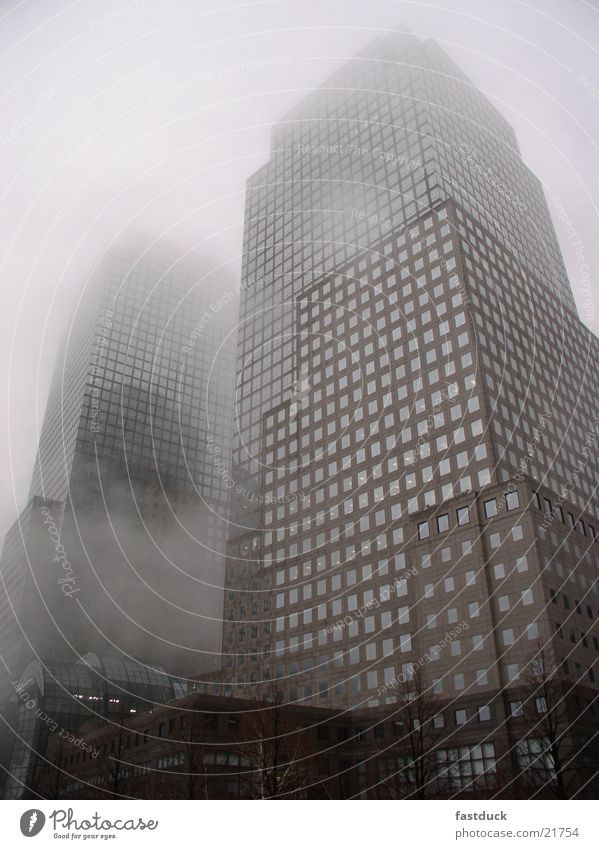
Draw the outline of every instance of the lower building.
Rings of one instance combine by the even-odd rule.
[[[354,773],[350,756],[352,732],[352,716],[330,710],[191,693],[184,697],[119,724],[107,723],[101,728],[81,728],[83,744],[61,747],[58,738],[50,742],[45,769],[35,790],[55,784],[51,776],[66,776],[61,784],[59,798],[172,798],[189,799],[344,798],[350,795]]]
[[[78,663],[36,660],[30,662],[14,685],[14,691],[2,713],[5,720],[2,733],[4,751],[10,753],[6,760],[6,785],[4,795],[7,799],[31,798],[40,795],[57,799],[65,775],[59,771],[52,773],[51,782],[44,772],[46,756],[50,739],[55,753],[61,752],[68,746],[75,747],[78,759],[85,750],[94,758],[95,752],[83,743],[79,730],[82,725],[101,727],[108,721],[108,727],[118,726],[136,714],[183,695],[184,690],[179,681],[169,676],[159,667],[153,667],[118,656],[85,653]]]
[[[595,769],[599,750],[591,732],[596,722],[592,692],[561,676],[543,675],[539,669],[538,679],[523,684],[509,695],[500,693],[490,705],[471,695],[457,702],[434,695],[417,672],[412,679],[396,683],[395,703],[373,709],[351,711],[284,703],[274,696],[262,702],[195,692],[122,722],[80,728],[80,739],[65,745],[56,735],[50,740],[45,765],[33,790],[43,796],[52,788],[58,789],[56,798],[323,799],[530,798],[593,798],[598,790]]]

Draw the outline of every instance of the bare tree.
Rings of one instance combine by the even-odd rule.
[[[31,788],[45,799],[60,799],[61,795],[69,781],[70,777],[67,770],[62,768],[61,762],[66,751],[70,753],[74,750],[67,746],[61,733],[50,736],[47,749],[48,755],[44,758],[38,756]]]
[[[443,729],[436,726],[435,721],[440,712],[440,705],[431,688],[425,685],[420,670],[415,670],[412,676],[402,681],[397,690],[397,706],[393,711],[393,722],[397,724],[399,734],[398,739],[391,751],[395,756],[395,771],[386,779],[385,786],[393,798],[412,798],[423,799],[433,795],[437,776],[437,750],[444,734]]]
[[[173,763],[167,766],[168,772],[161,776],[160,787],[162,793],[165,789],[167,798],[195,799],[208,798],[208,776],[202,740],[202,715],[197,711],[181,714],[177,736],[168,742],[168,749],[172,757]]]
[[[279,693],[268,691],[266,705],[244,715],[237,737],[236,751],[241,758],[240,783],[249,797],[254,799],[297,798],[304,796],[307,788],[315,779],[314,759],[317,754],[310,732],[282,710]]]
[[[521,772],[520,777],[528,788],[535,793],[563,799],[570,798],[579,783],[576,766],[573,760],[572,728],[568,714],[568,698],[571,687],[554,655],[551,645],[540,645],[527,667],[527,671],[523,674],[524,690],[519,714],[525,734],[516,747]]]
[[[115,723],[117,730],[116,734],[110,736],[110,743],[106,750],[106,743],[98,759],[99,771],[103,780],[102,788],[106,793],[118,797],[124,794],[129,778],[130,769],[128,764],[124,763],[123,759],[125,752],[129,747],[129,730],[125,724],[126,714],[121,714]]]

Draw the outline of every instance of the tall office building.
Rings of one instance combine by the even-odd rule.
[[[529,269],[535,269],[545,287],[556,294],[564,308],[575,313],[575,306],[540,183],[521,160],[513,129],[434,42],[420,43],[410,35],[397,34],[376,42],[333,76],[320,89],[297,105],[273,130],[271,159],[248,181],[247,192],[240,336],[237,371],[241,436],[235,450],[235,464],[257,471],[260,448],[260,420],[266,408],[288,397],[297,377],[294,349],[296,297],[304,286],[348,261],[360,246],[368,246],[387,230],[396,230],[443,200],[453,198],[465,211],[499,235],[503,244]]]
[[[151,242],[140,235],[127,235],[104,252],[91,273],[75,311],[55,371],[40,439],[28,507],[7,537],[1,567],[3,579],[2,622],[2,653],[9,651],[14,677],[34,655],[69,660],[91,647],[97,651],[120,651],[133,658],[155,661],[176,672],[213,668],[219,663],[222,596],[228,496],[219,467],[230,454],[236,293],[221,272],[209,272],[198,256],[182,257],[177,247]]]
[[[227,499],[221,474],[213,463],[207,461],[211,439],[228,452],[231,399],[229,358],[231,347],[228,334],[234,327],[235,292],[222,271],[208,272],[200,256],[182,256],[177,247],[153,242],[139,234],[126,234],[99,259],[82,293],[57,364],[48,401],[30,493],[64,501],[76,466],[85,464],[87,456],[123,469],[133,478],[159,483],[166,491],[199,493],[218,502]]]
[[[547,657],[572,683],[582,718],[591,722],[596,696],[599,603],[597,529],[598,343],[578,318],[542,187],[521,158],[512,128],[435,43],[397,33],[372,45],[298,105],[273,131],[271,160],[248,181],[237,370],[239,431],[234,448],[234,469],[254,485],[246,487],[246,518],[228,547],[223,690],[256,693],[275,687],[281,698],[380,710],[397,704],[401,687],[417,671],[440,705],[438,721],[458,741],[439,756],[455,771],[457,787],[477,770],[495,772],[502,756],[530,761],[542,735],[513,730],[535,655]],[[480,738],[490,741],[483,758]]]

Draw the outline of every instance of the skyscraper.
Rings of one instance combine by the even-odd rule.
[[[179,671],[214,667],[220,648],[220,613],[228,496],[217,460],[229,455],[232,402],[235,292],[221,272],[209,272],[201,258],[182,255],[176,247],[129,234],[107,250],[96,264],[84,288],[56,366],[39,443],[28,508],[8,536],[2,563],[3,586],[2,623],[3,652],[8,650],[19,675],[24,663],[34,655],[68,660],[87,649],[120,651],[137,659],[149,659]],[[47,554],[32,551],[32,521]],[[24,610],[34,611],[24,621]]]
[[[273,129],[271,160],[248,181],[237,370],[239,430],[234,448],[234,471],[243,481],[247,517],[228,546],[224,689],[253,693],[274,686],[283,699],[379,709],[400,702],[401,686],[418,672],[426,689],[442,702],[437,721],[478,753],[481,736],[502,730],[485,768],[496,774],[500,749],[522,764],[533,757],[543,734],[512,727],[540,659],[571,681],[568,697],[595,710],[599,607],[597,531],[598,343],[578,318],[542,187],[521,158],[512,128],[435,43],[397,33],[370,46],[297,106]]]
[[[490,226],[526,268],[535,269],[546,287],[557,294],[564,308],[575,313],[575,306],[541,185],[521,159],[513,129],[432,40],[422,43],[410,35],[399,33],[373,43],[291,111],[273,128],[271,160],[248,180],[238,366],[240,433],[235,452],[235,464],[256,471],[260,448],[259,423],[265,404],[287,398],[296,380],[294,349],[294,302],[298,292],[320,273],[326,273],[348,261],[359,247],[371,244],[385,231],[397,229],[441,201],[451,197],[481,223]]]

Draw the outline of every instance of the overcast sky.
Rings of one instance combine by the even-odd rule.
[[[2,400],[0,534],[5,531],[25,502],[55,354],[72,302],[98,252],[126,227],[149,228],[190,246],[200,246],[212,264],[228,261],[233,272],[239,274],[245,179],[268,158],[270,128],[273,122],[374,36],[404,23],[418,36],[436,38],[515,127],[525,159],[542,181],[549,197],[558,195],[571,224],[555,223],[582,319],[597,332],[599,328],[597,209],[599,174],[595,138],[599,138],[599,64],[593,44],[599,44],[598,3],[575,0],[407,2],[400,0],[272,0],[233,3],[222,0],[79,0],[24,0],[18,3],[0,2],[1,180],[0,220]],[[591,295],[582,286],[586,265],[595,290]],[[583,258],[573,248],[580,238]]]

